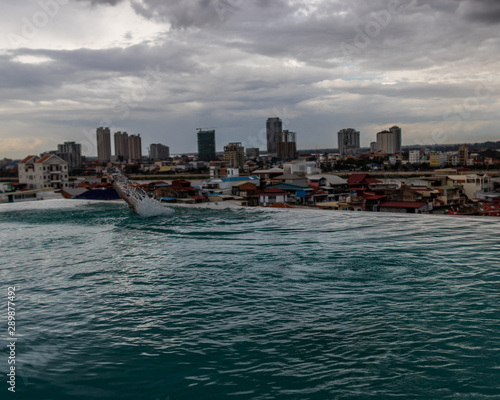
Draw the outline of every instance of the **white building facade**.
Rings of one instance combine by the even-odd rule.
[[[55,155],[49,154],[40,158],[36,156],[28,156],[18,164],[18,170],[19,182],[27,184],[29,189],[42,189],[49,188],[60,189],[69,187],[68,164],[66,161]]]

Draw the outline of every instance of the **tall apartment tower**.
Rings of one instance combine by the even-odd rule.
[[[401,152],[401,128],[394,126],[389,129],[377,133],[377,150],[381,151],[384,154],[395,154]]]
[[[402,139],[401,129],[397,126],[393,126],[388,130],[393,134],[394,148],[394,153],[401,153]]]
[[[129,158],[132,160],[137,161],[141,161],[142,159],[142,144],[140,134],[136,134],[138,135],[132,135],[128,136],[128,142]]]
[[[343,129],[338,132],[338,148],[339,154],[344,155],[357,155],[360,151],[360,132],[355,130],[356,129],[348,128],[347,129]]]
[[[287,161],[292,160],[297,158],[296,153],[297,155],[296,142],[296,132],[290,132],[287,130],[283,130],[276,143],[277,157],[283,161]]]
[[[108,163],[111,158],[111,148],[110,131],[109,127],[100,127],[96,129],[97,145],[98,161],[102,163]]]
[[[170,156],[169,149],[169,147],[159,143],[157,144],[152,144],[150,145],[149,154],[150,159],[157,161],[163,160],[167,160]]]
[[[244,148],[239,141],[235,143],[230,143],[224,147],[224,161],[226,162],[226,166],[230,168],[241,168],[244,166],[245,158]]]
[[[266,124],[267,151],[267,155],[276,155],[277,151],[277,147],[276,144],[278,140],[282,134],[282,122],[280,118],[268,118]]]
[[[115,152],[115,156],[122,161],[127,161],[130,159],[129,144],[129,137],[127,133],[119,131],[114,133],[114,138]]]
[[[207,162],[215,160],[216,156],[215,147],[215,130],[208,130],[198,129],[197,137],[198,141],[198,160]]]
[[[56,155],[67,162],[69,170],[79,169],[82,167],[81,144],[73,142],[65,142],[62,144],[58,144],[58,149]]]

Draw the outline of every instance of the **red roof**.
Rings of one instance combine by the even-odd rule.
[[[419,202],[406,202],[388,201],[390,202],[385,202],[380,204],[379,207],[398,208],[415,208],[415,209],[423,207],[427,205],[427,203]]]
[[[366,178],[368,175],[369,174],[351,174],[347,180],[348,184],[352,185],[353,184],[359,184],[363,182]]]
[[[187,180],[181,179],[177,179],[172,181],[172,186],[178,186],[187,185],[191,185],[191,182]]]
[[[275,188],[271,189],[269,189],[263,192],[262,194],[266,195],[273,194],[288,194],[290,193],[286,191],[281,189]]]
[[[203,196],[199,195],[194,195],[190,196],[190,197],[196,200],[205,200],[205,198]]]
[[[367,173],[354,173],[356,174],[351,174],[347,180],[347,181],[349,185],[368,184],[380,183],[382,182],[374,178],[370,178]]]
[[[28,156],[19,163],[25,163],[31,161],[35,156],[33,155],[29,155],[31,156]]]
[[[46,161],[54,155],[51,154],[47,154],[49,155],[46,155],[39,160],[35,162],[37,163],[42,163]]]
[[[366,200],[377,200],[387,197],[384,195],[365,195],[364,198]]]

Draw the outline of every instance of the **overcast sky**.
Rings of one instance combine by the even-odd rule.
[[[284,128],[297,132],[298,148],[337,147],[337,130],[350,127],[361,131],[361,146],[368,146],[378,131],[397,125],[403,129],[403,145],[415,144],[454,143],[499,140],[500,2],[489,0],[314,0],[306,1],[284,0],[91,0],[6,0],[1,3],[0,106],[2,118],[0,134],[0,157],[19,158],[53,149],[65,140],[81,142],[86,155],[96,156],[95,128],[104,126],[142,136],[144,153],[151,142],[170,145],[171,153],[196,152],[196,127],[216,127],[216,144],[219,151],[230,141],[240,141],[247,147],[265,148],[265,122],[268,117],[282,117]]]

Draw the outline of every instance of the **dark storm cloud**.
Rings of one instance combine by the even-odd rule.
[[[465,0],[461,5],[462,12],[466,19],[477,22],[482,22],[488,24],[496,24],[500,23],[500,4],[498,1],[486,0]]]

